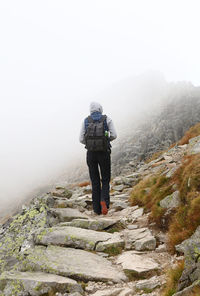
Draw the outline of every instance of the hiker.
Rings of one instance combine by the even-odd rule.
[[[110,141],[114,140],[117,136],[113,123],[111,119],[105,115],[102,115],[103,109],[101,105],[95,101],[90,104],[90,115],[84,120],[82,125],[79,139],[82,144],[85,144],[85,148],[87,149],[87,164],[89,169],[89,173],[92,185],[92,201],[93,209],[94,213],[98,215],[102,214],[106,215],[108,211],[110,203],[110,197],[109,193],[110,185],[109,186],[111,175],[111,160],[110,156],[111,152],[111,148]]]

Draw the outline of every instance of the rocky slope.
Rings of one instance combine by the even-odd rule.
[[[67,187],[57,186],[54,190],[33,199],[29,205],[23,206],[21,212],[11,218],[1,225],[0,232],[0,296],[37,296],[41,295],[74,296],[102,296],[117,295],[122,296],[137,295],[150,295],[154,296],[163,295],[198,295],[193,293],[194,289],[198,288],[200,276],[199,253],[200,243],[198,226],[193,235],[175,246],[175,254],[169,253],[169,239],[168,232],[170,219],[183,205],[182,192],[173,179],[178,170],[185,164],[187,157],[200,155],[200,136],[190,139],[189,144],[177,145],[162,154],[156,159],[148,163],[141,163],[131,171],[131,166],[128,172],[113,178],[111,186],[111,208],[106,216],[94,216],[91,207],[91,186],[85,186],[71,185]],[[132,205],[134,193],[141,186],[142,196],[148,196],[152,185],[140,186],[153,176],[162,177],[171,183],[170,188],[171,192],[158,201],[154,201],[162,215],[160,225],[152,220],[152,212],[145,206]],[[163,290],[168,288],[168,280],[166,270],[170,267],[174,267],[185,258],[184,269],[177,280],[175,288],[169,293]],[[199,180],[196,175],[190,175],[185,171],[186,184],[189,189],[195,184],[195,195],[193,199],[198,198]],[[195,165],[193,164],[192,170],[195,171]],[[164,190],[159,186],[159,191]]]
[[[120,175],[113,180],[111,191],[111,208],[107,216],[94,216],[91,210],[91,186],[81,187],[77,186],[57,187],[51,192],[36,198],[27,206],[23,206],[22,211],[2,225],[0,229],[0,260],[1,264],[0,289],[2,296],[55,295],[59,296],[64,295],[76,296],[85,295],[102,296],[117,295],[121,296],[136,295],[161,295],[166,282],[166,269],[170,266],[174,266],[178,261],[183,259],[183,252],[186,257],[185,269],[180,279],[176,295],[187,295],[185,291],[189,291],[198,284],[200,269],[198,260],[199,238],[199,230],[188,240],[176,247],[178,252],[174,255],[167,252],[167,233],[156,227],[155,223],[149,223],[149,212],[144,212],[143,207],[131,206],[130,201],[131,192],[139,181],[156,174],[163,175],[170,179],[181,165],[184,155],[200,153],[200,137],[190,140],[189,145],[176,146],[164,153],[157,159],[147,164],[141,164],[137,171],[128,174]],[[180,205],[179,191],[174,187],[173,193],[160,201],[160,206],[168,212]]]

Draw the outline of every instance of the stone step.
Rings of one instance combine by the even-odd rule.
[[[123,268],[124,271],[129,278],[130,279],[138,278],[144,279],[142,278],[147,278],[151,276],[156,274],[159,269],[161,268],[159,264],[153,259],[151,258],[149,254],[141,253],[134,251],[128,251],[126,252],[125,252],[121,255],[119,255],[116,261],[117,264],[121,264]]]
[[[155,237],[151,234],[151,231],[147,228],[137,228],[139,229],[129,230],[124,230],[124,234],[126,242],[126,245],[127,249],[134,249],[138,251],[153,250],[155,250],[156,246],[156,241]]]
[[[123,288],[113,288],[102,290],[100,290],[90,295],[93,296],[130,296],[134,295],[133,293],[133,289],[127,288],[121,287]]]
[[[4,292],[0,295],[8,296],[21,295],[23,291],[23,295],[32,295],[37,296],[44,295],[54,295],[55,291],[60,293],[69,292],[78,292],[83,294],[83,290],[80,284],[78,284],[75,280],[65,277],[47,273],[39,272],[25,272],[13,271],[11,272],[4,272],[0,277],[0,291]]]
[[[36,246],[33,248],[31,248],[24,253],[25,257],[24,261],[22,263],[23,268],[27,270],[49,272],[59,275],[68,277],[72,278],[76,280],[86,281],[100,281],[105,282],[112,281],[117,283],[122,281],[126,281],[127,279],[124,273],[112,265],[111,262],[104,258],[91,252],[83,250],[53,246],[52,245],[47,247],[41,246]]]
[[[83,213],[82,214],[79,210],[71,208],[50,208],[51,213],[55,215],[59,220],[61,222],[68,222],[74,220],[72,219],[76,219],[80,218],[83,219],[88,219],[89,217]]]
[[[73,221],[69,222],[63,222],[58,225],[59,226],[70,226],[87,229],[96,230],[103,230],[109,227],[114,225],[120,221],[120,219],[115,219],[100,217],[99,218],[93,219],[74,219]]]
[[[54,245],[70,247],[75,248],[96,251],[94,250],[101,251],[107,250],[110,251],[110,248],[123,248],[125,243],[123,239],[121,239],[119,233],[110,234],[112,233],[102,232],[74,227],[69,226],[67,227],[55,227],[43,229],[39,230],[34,236],[34,241],[36,244],[47,245]]]

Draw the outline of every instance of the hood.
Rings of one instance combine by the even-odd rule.
[[[102,114],[103,113],[103,109],[101,105],[100,104],[96,102],[92,102],[90,105],[90,114],[94,113],[95,112],[100,112]]]

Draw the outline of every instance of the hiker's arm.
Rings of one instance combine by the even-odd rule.
[[[85,144],[85,136],[84,138],[85,132],[85,122],[83,121],[81,128],[79,139],[79,141],[83,144]]]
[[[108,117],[107,118],[107,123],[110,134],[110,141],[111,141],[117,138],[117,134],[112,120]]]

